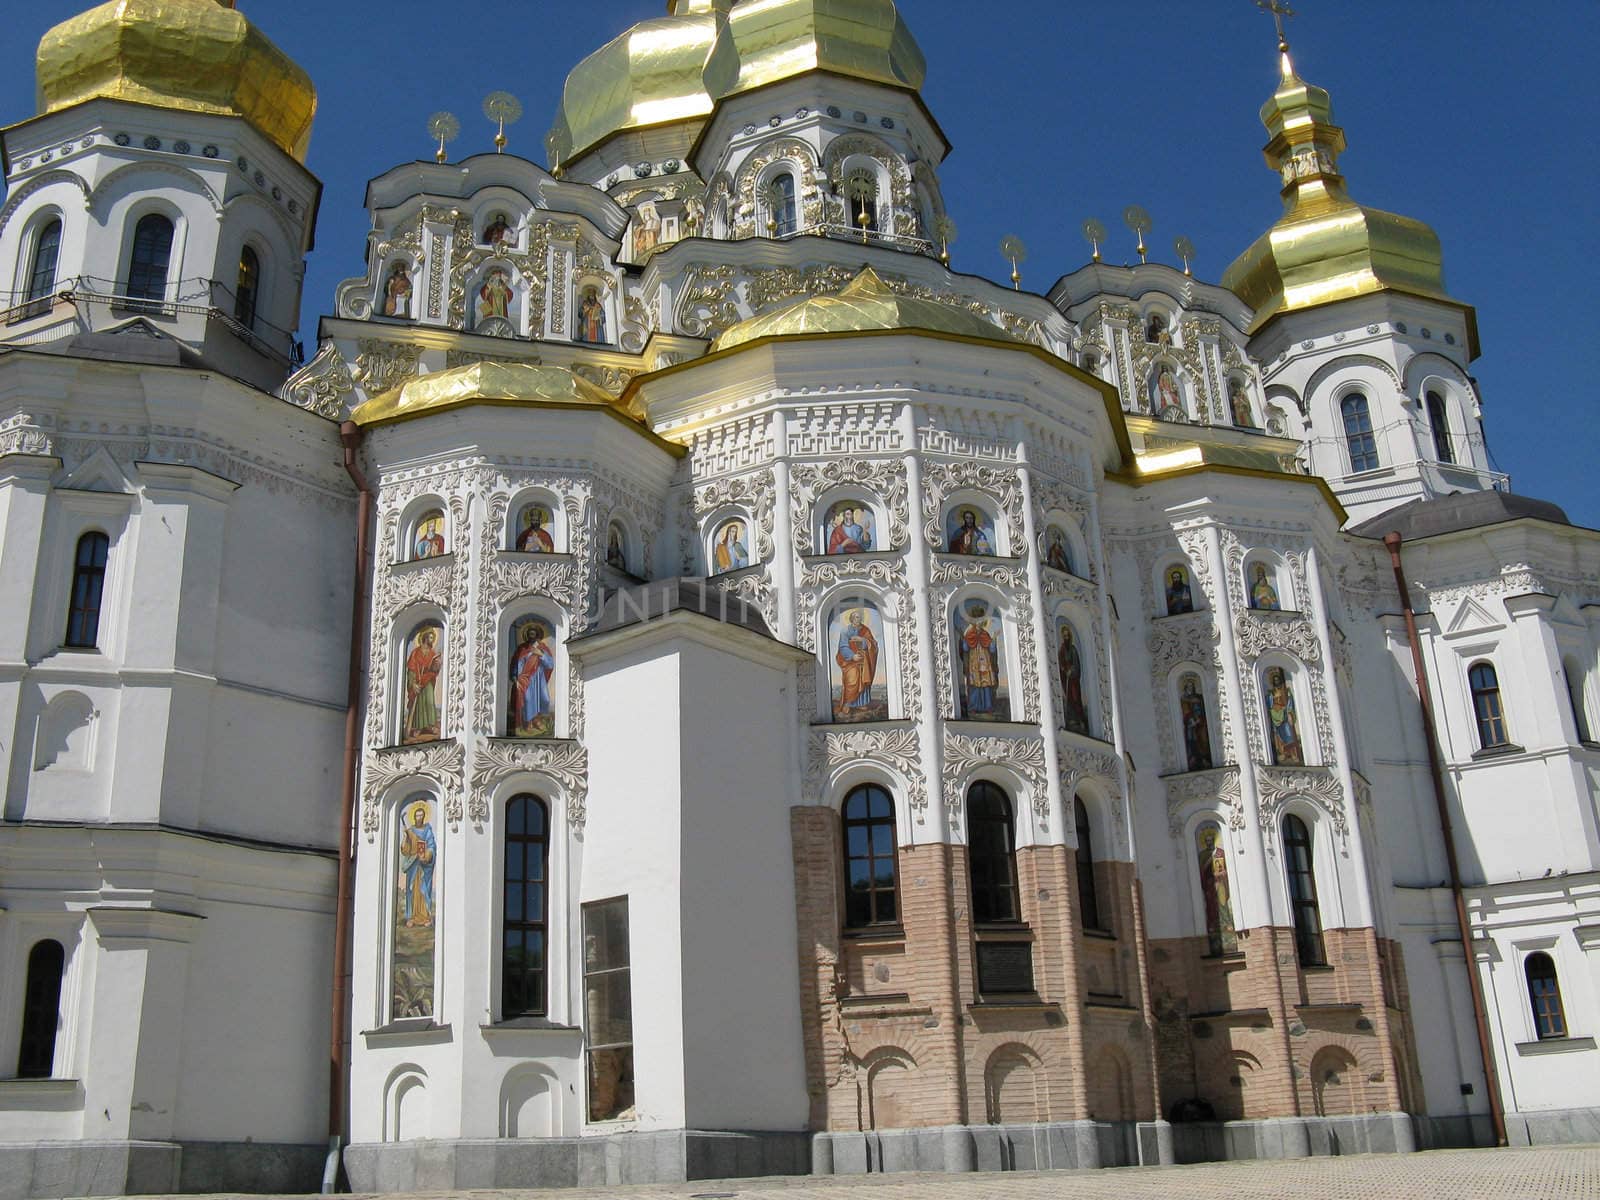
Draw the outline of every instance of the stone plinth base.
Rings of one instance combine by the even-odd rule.
[[[461,1139],[352,1144],[344,1152],[344,1165],[351,1189],[357,1192],[397,1192],[444,1189],[589,1187],[809,1173],[811,1168],[810,1135],[803,1133],[750,1133],[671,1130],[562,1138],[514,1139]]]
[[[42,1200],[46,1198],[188,1192],[195,1193],[233,1192],[312,1193],[318,1191],[326,1147],[238,1142],[198,1142],[184,1143],[120,1140],[0,1143],[0,1200]]]

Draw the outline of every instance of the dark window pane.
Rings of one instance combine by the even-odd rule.
[[[158,214],[150,214],[140,219],[135,229],[126,294],[131,298],[158,301],[164,299],[166,287],[174,229],[171,221]]]
[[[847,852],[852,858],[867,855],[869,846],[869,830],[865,824],[848,826],[846,832]]]
[[[49,295],[54,287],[60,248],[62,226],[58,219],[46,225],[40,232],[36,242],[25,297],[26,301],[40,299]]]
[[[90,532],[81,536],[77,544],[66,637],[67,646],[91,648],[97,645],[105,570],[108,553],[109,539],[104,533]]]
[[[505,881],[502,1019],[523,1015],[543,1015],[546,1010],[544,960],[546,906],[545,885],[547,844],[544,836],[545,810],[539,798],[522,794],[507,801],[503,866]]]
[[[19,1045],[17,1073],[19,1078],[48,1078],[53,1074],[55,1045],[60,1017],[60,998],[65,959],[64,948],[55,940],[44,940],[35,944],[29,953],[23,1003],[22,1027]]]

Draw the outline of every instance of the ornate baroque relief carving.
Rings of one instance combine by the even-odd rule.
[[[1327,768],[1280,767],[1258,766],[1258,818],[1269,853],[1277,853],[1275,832],[1279,814],[1287,801],[1298,798],[1308,799],[1326,812],[1343,845],[1344,853],[1348,854],[1348,816],[1343,789],[1335,772]]]
[[[1010,769],[1024,781],[1035,817],[1041,826],[1048,820],[1049,808],[1043,739],[1037,734],[991,735],[970,735],[946,730],[942,774],[945,806],[953,816],[961,812],[966,788],[976,771],[985,766],[998,766]]]
[[[1240,775],[1237,768],[1227,767],[1208,771],[1169,776],[1163,780],[1167,793],[1170,834],[1176,839],[1181,837],[1183,823],[1194,806],[1204,804],[1226,815],[1228,827],[1237,834],[1246,827]]]
[[[354,391],[355,383],[348,366],[334,342],[329,340],[323,343],[317,354],[286,381],[279,393],[284,400],[327,418],[341,420],[349,413],[344,399]]]
[[[489,820],[488,797],[495,786],[507,776],[523,772],[544,775],[557,784],[565,802],[567,817],[574,832],[582,834],[586,819],[587,775],[588,758],[586,749],[574,740],[553,740],[490,739],[479,743],[475,750],[471,789],[465,814],[473,824],[481,828]]]
[[[853,487],[870,496],[881,499],[889,516],[889,537],[879,550],[904,547],[909,523],[909,505],[905,467],[903,461],[844,457],[817,464],[796,464],[791,471],[791,530],[796,555],[815,554],[814,531],[820,515],[815,512],[816,499],[822,493],[840,487]]]
[[[458,827],[463,814],[464,749],[459,741],[452,739],[413,746],[381,748],[369,751],[363,767],[362,829],[368,842],[374,841],[380,825],[380,799],[394,786],[405,781],[432,784],[442,801],[446,820],[452,830]]]
[[[916,729],[904,727],[867,729],[813,727],[810,735],[806,781],[806,791],[809,798],[820,798],[830,778],[841,769],[861,761],[874,762],[890,768],[905,781],[909,806],[919,823],[923,820],[928,801],[926,782],[921,765],[920,747]]]

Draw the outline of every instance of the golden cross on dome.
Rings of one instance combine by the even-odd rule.
[[[1287,52],[1289,48],[1283,22],[1284,18],[1292,18],[1296,13],[1282,0],[1255,0],[1256,6],[1266,12],[1270,12],[1273,17],[1277,34],[1280,52]]]

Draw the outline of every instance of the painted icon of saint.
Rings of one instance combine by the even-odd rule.
[[[606,558],[607,565],[618,571],[627,571],[627,567],[625,547],[625,539],[621,529],[617,524],[613,523],[608,527]]]
[[[395,262],[391,268],[384,285],[382,309],[383,316],[410,317],[411,298],[413,289],[409,267],[403,262]]]
[[[1180,711],[1188,771],[1209,770],[1213,765],[1207,713],[1199,676],[1189,672],[1183,676],[1180,686]]]
[[[1256,428],[1252,415],[1247,389],[1243,379],[1231,379],[1229,396],[1233,422],[1238,428]]]
[[[1168,615],[1194,612],[1192,593],[1187,571],[1183,567],[1173,566],[1167,573],[1165,592],[1166,610]]]
[[[999,629],[991,627],[991,618],[985,605],[975,604],[968,607],[965,624],[957,629],[958,676],[961,696],[961,717],[972,720],[1009,720],[1009,705],[998,695],[1001,685],[1000,646]]]
[[[413,542],[413,559],[425,559],[442,555],[446,552],[446,544],[443,532],[444,524],[442,512],[433,511],[426,514],[418,521]]]
[[[491,219],[489,224],[485,229],[482,240],[483,244],[494,246],[515,241],[515,235],[508,218],[506,214],[497,212]]]
[[[640,261],[658,245],[661,229],[661,221],[655,202],[647,201],[640,205],[634,231],[634,258],[636,262]]]
[[[516,549],[523,552],[534,553],[553,553],[555,549],[553,538],[545,526],[550,516],[547,510],[538,505],[530,505],[522,510],[521,529],[516,538]]]
[[[715,569],[712,574],[718,574],[742,568],[749,565],[749,553],[744,537],[744,526],[742,521],[734,520],[725,524],[720,531],[715,542],[713,556]]]
[[[1067,573],[1072,573],[1072,567],[1063,532],[1055,526],[1051,526],[1047,533],[1048,543],[1046,554],[1046,564],[1054,569]]]
[[[873,536],[873,517],[869,510],[850,502],[843,502],[833,507],[830,520],[826,553],[831,554],[855,554],[874,549]]]
[[[948,531],[948,547],[951,554],[993,556],[992,527],[985,517],[980,523],[980,514],[975,508],[963,507],[959,512],[958,519],[959,523]]]
[[[1181,394],[1171,369],[1163,364],[1152,380],[1150,390],[1151,415],[1160,416],[1172,409],[1182,411]]]
[[[512,629],[512,650],[509,670],[510,676],[508,734],[514,737],[549,737],[554,732],[554,714],[551,687],[555,656],[548,639],[547,626],[536,618],[515,623]]]
[[[605,307],[596,286],[591,284],[583,287],[580,297],[578,317],[574,333],[574,341],[590,344],[603,344],[608,343]]]
[[[841,624],[834,658],[838,668],[838,685],[833,704],[833,719],[841,721],[879,719],[886,714],[873,701],[873,690],[879,658],[879,642],[873,631],[865,607],[856,607],[847,612]]]
[[[1088,716],[1082,689],[1082,668],[1081,657],[1070,625],[1063,621],[1059,626],[1058,649],[1058,673],[1063,699],[1063,725],[1067,730],[1083,734],[1089,734]]]
[[[514,294],[508,272],[501,268],[494,268],[488,273],[479,289],[478,318],[480,322],[496,319],[509,320],[509,310]]]
[[[1300,738],[1294,693],[1283,668],[1274,667],[1268,669],[1265,692],[1266,709],[1272,763],[1279,765],[1304,765],[1303,745]]]
[[[409,823],[402,830],[400,846],[401,886],[402,898],[401,919],[407,928],[428,928],[434,924],[434,871],[437,849],[436,837],[430,821],[429,805],[425,803],[408,804],[407,819]]]
[[[1227,862],[1220,824],[1209,820],[1196,829],[1199,871],[1205,909],[1206,927],[1210,953],[1215,956],[1236,952],[1237,938],[1232,910]]]
[[[438,689],[443,666],[442,643],[442,627],[433,622],[419,627],[412,636],[404,668],[401,743],[406,744],[437,740],[440,736],[441,722]]]
[[[1280,609],[1279,595],[1275,587],[1268,577],[1266,566],[1258,562],[1254,567],[1250,589],[1249,606],[1254,609],[1275,611]]]

